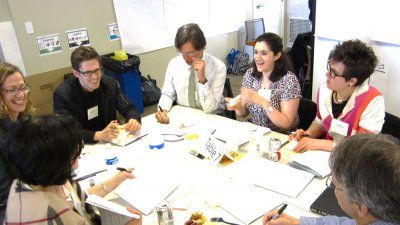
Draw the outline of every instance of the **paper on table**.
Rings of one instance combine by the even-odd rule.
[[[147,135],[148,133],[144,131],[140,131],[134,134],[128,134],[125,136],[118,136],[118,137],[111,140],[111,143],[120,146],[124,146],[129,144]]]
[[[250,136],[249,137],[250,133],[248,130],[249,129],[241,129],[223,128],[218,128],[214,134],[215,138],[225,143],[230,139],[237,140],[237,143],[239,146],[249,142]]]
[[[113,192],[128,202],[144,214],[147,215],[163,200],[177,188],[180,184],[178,180],[182,178],[176,170],[174,166],[167,163],[168,162],[163,162],[163,157],[165,160],[165,157],[160,156],[157,158],[144,158],[142,163],[135,166],[134,174],[136,178],[126,180],[117,187]]]
[[[267,127],[257,126],[259,125],[257,125],[246,121],[241,124],[245,125],[249,130],[250,131],[254,131],[252,132],[256,131],[263,132],[261,133],[266,134],[271,131],[271,129]]]
[[[235,217],[243,223],[248,224],[256,220],[268,212],[282,203],[282,201],[278,199],[271,193],[258,187],[254,186],[250,184],[229,184],[229,182],[220,194],[220,207],[224,209]]]
[[[130,212],[124,207],[120,205],[110,201],[104,199],[96,195],[88,195],[90,196],[86,199],[86,203],[88,203],[97,207],[101,208],[126,216],[137,219],[141,218],[139,217],[141,216]]]
[[[331,171],[329,166],[329,162],[330,152],[319,150],[309,150],[303,153],[299,154],[295,156],[290,164],[293,167],[304,170],[313,174],[320,177],[324,177],[330,174]]]
[[[296,169],[286,165],[279,163],[270,161],[266,159],[258,159],[246,160],[244,159],[239,163],[231,166],[231,176],[235,179],[244,181],[245,179],[250,183],[288,196],[293,197],[297,197],[313,178],[313,175],[305,171]]]

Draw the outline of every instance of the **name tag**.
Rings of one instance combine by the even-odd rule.
[[[210,160],[217,164],[220,162],[224,154],[224,152],[222,148],[217,144],[217,141],[215,137],[211,135],[210,135],[207,140],[206,144],[204,146],[204,152],[206,152],[209,154]]]
[[[94,107],[88,109],[87,112],[88,120],[90,120],[94,118],[98,117],[98,106],[94,106]]]
[[[262,88],[258,90],[258,94],[262,97],[268,101],[272,100],[271,99],[271,93],[272,95],[271,89],[264,89]]]
[[[332,132],[340,135],[345,137],[346,136],[347,136],[349,125],[348,123],[335,119],[333,119],[331,123],[330,132]]]

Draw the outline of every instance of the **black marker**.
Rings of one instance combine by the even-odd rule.
[[[116,169],[120,171],[122,171],[130,173],[132,170],[131,169],[127,169],[122,167],[117,167]]]
[[[161,112],[165,111],[160,107],[162,106],[158,106]]]
[[[283,204],[281,208],[278,210],[277,214],[273,215],[271,219],[272,220],[278,219],[279,217],[283,212],[286,208],[287,206],[287,204]]]

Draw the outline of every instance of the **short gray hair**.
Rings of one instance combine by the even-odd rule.
[[[194,46],[196,50],[200,50],[204,48],[206,45],[206,40],[204,34],[198,25],[193,23],[189,23],[184,25],[179,28],[176,34],[175,41],[175,46],[177,50],[180,50],[181,46],[187,42],[191,42]]]
[[[400,223],[400,149],[398,140],[388,135],[359,134],[350,137],[335,147],[329,160],[331,169],[337,180],[344,188],[346,195],[350,201],[356,204],[363,204],[367,206],[371,214],[377,218],[386,222]]]

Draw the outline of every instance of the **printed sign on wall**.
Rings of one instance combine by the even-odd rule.
[[[54,54],[62,51],[62,48],[60,43],[59,34],[53,34],[51,35],[41,36],[36,38],[40,56],[48,55],[50,54]]]
[[[87,30],[86,28],[83,28],[75,30],[67,31],[66,31],[68,42],[69,48],[75,48],[84,45],[90,45],[90,43]]]
[[[113,41],[115,40],[119,40],[120,38],[119,30],[118,25],[117,23],[110,23],[112,24],[108,24],[109,36],[109,40]]]

